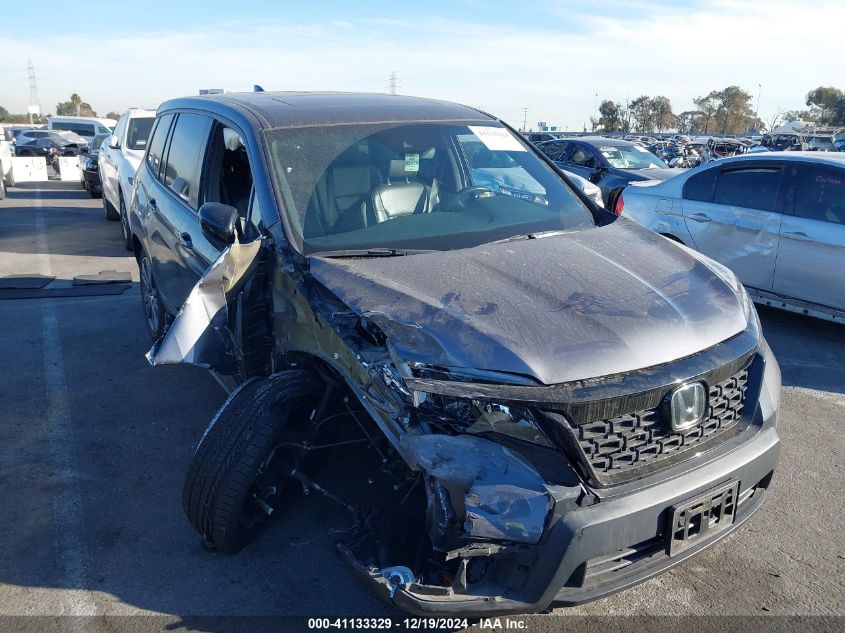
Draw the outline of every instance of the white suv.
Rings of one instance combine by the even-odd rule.
[[[114,130],[114,134],[103,145],[98,156],[98,165],[103,191],[102,200],[107,220],[121,220],[124,239],[127,249],[131,248],[126,215],[133,191],[135,174],[143,158],[148,138],[156,114],[153,110],[130,109],[121,116]]]

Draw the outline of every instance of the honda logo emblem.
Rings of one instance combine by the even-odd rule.
[[[685,384],[675,389],[669,396],[668,411],[672,431],[682,431],[698,424],[703,420],[707,407],[707,392],[703,383],[698,383]]]

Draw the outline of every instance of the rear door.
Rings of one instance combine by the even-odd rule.
[[[780,231],[780,243],[773,290],[779,294],[845,311],[845,169],[819,164],[802,162],[788,166],[785,203],[788,214],[784,215]]]
[[[164,169],[167,152],[167,146],[176,114],[166,114],[157,118],[152,134],[145,164],[141,168],[147,171],[144,177],[138,179],[133,206],[144,228],[145,237],[144,244],[152,263],[154,277],[167,311],[173,313],[181,306],[172,302],[178,293],[176,287],[179,265],[176,248],[181,213],[172,218],[172,205],[167,199],[172,195],[164,185]]]
[[[702,172],[701,179],[690,178],[685,184],[682,205],[685,222],[696,249],[732,269],[744,285],[764,290],[772,290],[775,265],[777,257],[783,202],[780,186],[783,168],[779,164],[743,161],[735,162]]]

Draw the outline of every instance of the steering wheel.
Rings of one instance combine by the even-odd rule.
[[[483,186],[474,186],[465,188],[458,192],[445,210],[450,211],[456,208],[461,209],[465,208],[467,203],[472,199],[479,197],[482,193],[496,194],[490,188]]]

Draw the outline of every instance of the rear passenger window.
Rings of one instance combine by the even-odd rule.
[[[541,146],[541,150],[552,160],[558,161],[562,160],[565,155],[568,144],[566,143],[548,143]]]
[[[845,172],[829,168],[812,165],[802,165],[791,169],[795,172],[790,190],[793,194],[795,202],[794,211],[796,216],[815,220],[840,224],[845,224]]]
[[[683,192],[684,199],[707,202],[711,202],[713,195],[714,186],[718,169],[710,169],[689,178],[684,185]]]
[[[210,118],[198,114],[184,113],[178,115],[169,145],[167,158],[164,170],[164,184],[193,208],[197,209],[197,200],[200,165],[212,122]]]
[[[161,180],[160,171],[164,147],[167,137],[174,115],[170,114],[158,117],[153,131],[146,159],[149,167],[158,179]],[[118,128],[122,126],[118,123]]]
[[[714,203],[770,211],[774,209],[781,172],[780,168],[753,168],[723,170],[717,180],[713,201]]]

